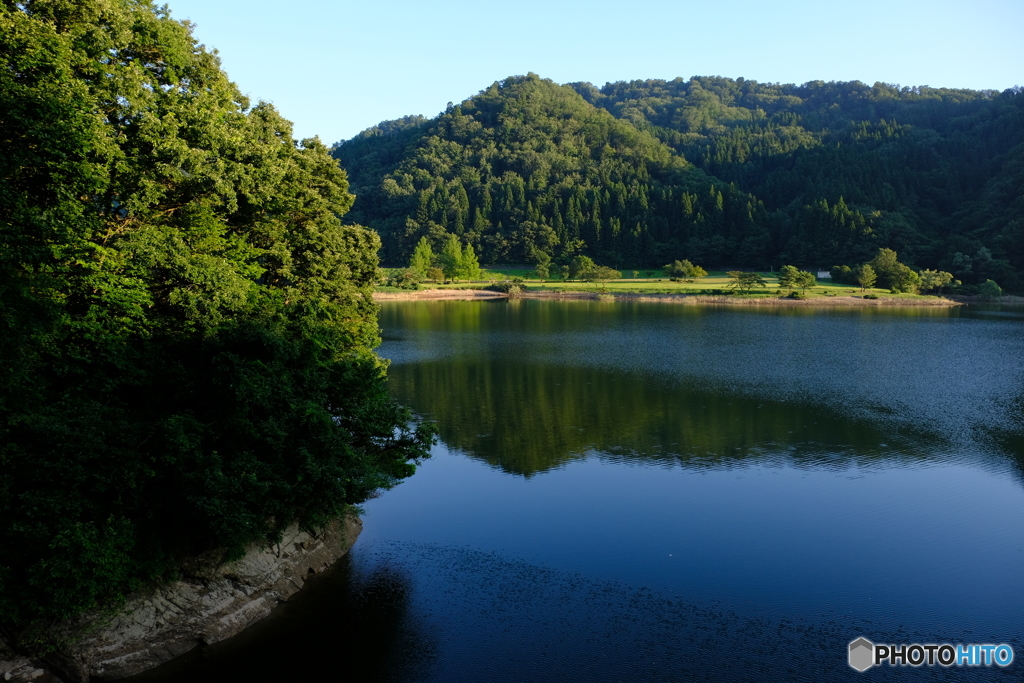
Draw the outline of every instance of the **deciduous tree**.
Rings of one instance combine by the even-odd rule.
[[[799,269],[791,265],[783,265],[780,269],[777,277],[778,281],[778,286],[781,288],[793,288],[797,285],[795,283],[799,273]]]
[[[767,282],[758,272],[730,271],[726,273],[730,280],[729,287],[735,288],[741,292],[749,292],[754,286],[767,286]]]
[[[792,282],[792,286],[801,289],[804,293],[813,286],[817,284],[817,279],[814,273],[807,271],[798,271]]]
[[[574,257],[569,266],[569,274],[572,279],[587,279],[588,275],[596,268],[596,265],[590,257],[579,255]]]
[[[877,276],[878,287],[887,288],[895,292],[902,292],[911,293],[916,292],[920,282],[920,277],[908,266],[898,261],[897,253],[893,249],[880,248],[870,264]]]
[[[583,275],[586,279],[599,282],[601,286],[601,291],[606,291],[608,282],[617,279],[621,279],[622,275],[620,271],[611,268],[606,266],[597,266]]]
[[[689,260],[683,260],[682,265],[684,278],[691,281],[696,281],[704,277],[708,274],[704,268],[700,266],[692,264]]]
[[[690,281],[694,281],[706,276],[707,272],[701,266],[696,266],[688,260],[679,261],[678,260],[670,264],[666,265],[663,269],[666,275],[674,279],[684,279]]]
[[[953,282],[953,275],[948,272],[931,270],[927,269],[920,272],[920,288],[922,292],[935,291],[940,294],[943,288]]]
[[[994,299],[1002,297],[1002,290],[997,283],[992,280],[987,280],[979,286],[979,294],[985,298]]]

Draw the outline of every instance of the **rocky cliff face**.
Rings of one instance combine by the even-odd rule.
[[[46,657],[45,666],[71,683],[117,680],[151,669],[202,644],[212,644],[236,634],[269,614],[275,606],[299,590],[307,578],[324,570],[348,552],[361,530],[361,521],[354,515],[314,535],[290,528],[279,545],[266,548],[254,547],[240,560],[220,565],[216,557],[199,558],[184,570],[183,580],[132,595],[116,614],[88,614],[54,628],[54,636],[73,643]],[[40,680],[45,674],[37,665],[15,657],[0,641],[0,677],[9,680]]]

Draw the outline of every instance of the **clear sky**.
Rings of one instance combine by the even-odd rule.
[[[735,0],[660,0],[606,1],[526,0],[503,2],[456,0],[412,1],[246,0],[167,0],[175,18],[194,21],[199,41],[219,50],[227,74],[252,98],[270,101],[294,124],[296,138],[318,135],[328,144],[347,138],[378,122],[410,114],[437,115],[449,101],[458,103],[506,76],[533,72],[557,82],[589,81],[599,86],[609,81],[713,75],[785,83],[838,80],[1001,90],[1024,83],[1024,0],[862,0],[858,2]]]

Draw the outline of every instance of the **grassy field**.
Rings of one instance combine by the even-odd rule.
[[[604,288],[600,283],[579,281],[539,280],[529,268],[493,267],[483,270],[483,278],[474,282],[462,281],[446,284],[422,283],[422,288],[455,289],[478,288],[517,277],[524,280],[523,284],[530,291],[571,292],[588,292],[616,294],[732,294],[735,290],[729,287],[729,279],[723,271],[713,271],[696,282],[673,282],[658,271],[640,271],[641,275],[651,273],[653,277],[626,278],[610,281]],[[933,299],[933,295],[893,294],[887,290],[873,289],[862,291],[858,288],[822,280],[805,293],[806,298],[834,296],[861,296],[865,294],[873,294],[890,298],[913,299]],[[760,273],[769,285],[754,289],[743,296],[760,297],[768,296],[777,297],[788,293],[790,288],[779,288],[774,273]],[[623,275],[632,275],[632,270],[623,270]]]
[[[492,267],[483,269],[484,278],[493,277],[500,279],[519,277],[525,280],[535,282],[540,282],[536,275],[531,267],[494,266]],[[640,280],[656,280],[659,278],[665,279],[663,271],[655,269],[637,269]],[[619,271],[624,275],[626,279],[631,279],[633,270],[627,269]],[[553,265],[550,270],[554,273],[559,267]]]
[[[729,287],[729,279],[724,272],[713,272],[695,282],[674,282],[664,277],[612,280],[603,289],[601,283],[551,281],[525,280],[524,284],[531,291],[575,291],[640,294],[714,294],[731,293],[735,290]],[[893,298],[921,299],[930,297],[912,294],[892,294],[888,290],[874,289],[863,291],[856,287],[842,285],[827,280],[820,281],[806,292],[806,298],[871,294]],[[747,296],[779,296],[790,292],[789,288],[778,288],[777,279],[771,274],[765,272],[762,276],[768,283],[767,287],[752,289]],[[506,275],[516,277],[513,273],[495,272],[496,280],[504,280]],[[466,287],[470,283],[458,283],[442,287]]]

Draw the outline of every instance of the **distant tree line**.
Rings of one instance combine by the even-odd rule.
[[[444,242],[441,252],[436,256],[427,237],[421,238],[410,259],[409,269],[421,279],[430,279],[437,280],[442,278],[476,280],[481,276],[481,269],[472,244],[467,244],[463,247],[455,235],[449,234]]]
[[[874,258],[855,267],[845,265],[833,266],[830,270],[830,275],[834,282],[859,286],[863,289],[874,287],[888,289],[894,293],[934,293],[941,294],[944,288],[961,284],[949,272],[925,269],[918,272],[898,260],[898,254],[893,250],[884,248],[878,250]]]

